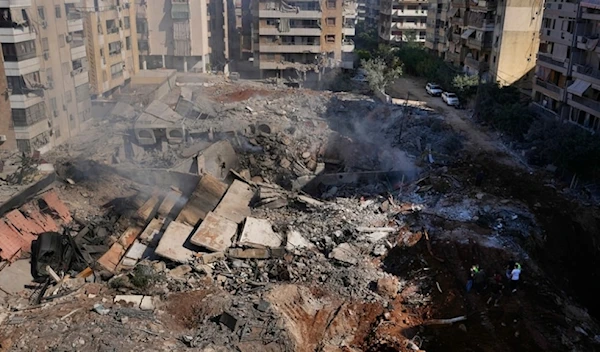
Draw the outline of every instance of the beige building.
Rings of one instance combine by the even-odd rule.
[[[139,70],[139,57],[137,44],[135,6],[131,0],[106,0],[102,1],[92,0],[83,0],[78,8],[84,16],[85,32],[87,51],[87,58],[89,62],[89,80],[90,92],[93,97],[109,97],[113,92],[121,87]]]
[[[600,33],[600,1],[595,0],[567,1],[547,0],[541,34],[541,41],[537,60],[536,75],[533,94],[534,107],[545,116],[564,119],[592,131],[600,131],[600,49],[598,45]]]
[[[141,69],[169,68],[184,71],[206,72],[215,69],[222,71],[226,69],[229,58],[228,49],[228,11],[234,9],[224,0],[144,0],[137,3],[138,41]]]
[[[83,22],[78,12],[74,11],[74,2],[69,0],[56,1],[50,5],[42,1],[28,0],[6,1],[1,9],[4,17],[0,21],[0,39],[5,63],[4,70],[7,80],[12,122],[18,149],[24,152],[46,152],[54,146],[63,142],[79,132],[90,117],[91,106],[88,85],[86,53],[83,37]]]
[[[535,66],[535,58],[539,42],[539,31],[542,21],[543,1],[532,2],[528,0],[479,1],[467,0],[430,0],[430,10],[436,13],[429,16],[429,25],[426,46],[455,65],[463,67],[464,72],[471,75],[478,75],[485,81],[495,81],[504,85],[518,84],[522,89],[531,89],[532,72]]]
[[[381,0],[379,10],[379,38],[385,42],[394,44],[409,41],[415,41],[421,43],[425,43],[426,35],[427,21],[429,4],[427,0]]]
[[[304,1],[276,2],[262,0],[253,2],[253,12],[254,20],[252,33],[253,41],[254,63],[260,70],[262,76],[283,76],[306,79],[308,75],[315,74],[319,75],[327,69],[341,68],[352,69],[354,64],[354,39],[357,16],[357,2],[348,0],[332,0],[322,1],[314,0]]]
[[[0,98],[0,150],[12,150],[16,149],[16,142],[12,120],[9,96],[4,93]],[[7,82],[4,69],[4,62],[3,58],[0,58],[0,91],[4,92],[7,91]]]

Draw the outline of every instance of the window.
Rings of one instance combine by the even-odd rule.
[[[124,19],[124,27],[125,29],[129,29],[130,27],[130,18],[129,16],[125,16]]]
[[[55,17],[57,18],[61,18],[61,7],[58,5],[56,5],[55,8]]]
[[[121,43],[120,41],[117,41],[109,43],[109,55],[112,56],[117,55],[121,53]]]
[[[59,37],[59,43],[60,47],[64,47],[65,45],[65,36],[62,34],[60,34]]]
[[[277,20],[273,19],[266,19],[266,21],[265,21],[267,26],[276,26],[277,24]]]
[[[130,37],[126,37],[125,39],[126,45],[126,50],[131,50],[131,39]]]
[[[493,55],[493,59],[492,57],[493,63],[496,63],[496,55]]]
[[[75,87],[75,91],[76,99],[77,102],[82,102],[90,99],[89,89],[89,85],[87,84],[82,84],[82,85]]]
[[[336,0],[327,0],[326,7],[329,9],[335,9],[336,7]]]
[[[65,62],[66,63],[62,63],[62,68],[63,74],[65,74],[69,72],[70,72],[70,67],[69,63]]]
[[[335,35],[326,35],[326,42],[330,43],[334,43],[335,41]]]
[[[53,75],[52,68],[46,68],[46,73],[47,81],[50,82],[48,83],[53,82]]]
[[[123,63],[116,63],[118,64],[111,65],[111,78],[114,78],[112,79],[119,77],[123,75]]]
[[[37,11],[38,9],[38,16],[40,20],[46,20],[45,12],[45,8],[42,6],[38,6]]]
[[[336,18],[334,17],[328,17],[330,18],[326,18],[326,22],[327,26],[335,26],[336,22]]]
[[[42,49],[45,51],[49,51],[49,47],[48,38],[42,38]]]
[[[69,90],[65,92],[65,102],[67,103],[71,103],[72,101],[72,94],[70,90]]]
[[[51,98],[50,101],[51,108],[53,111],[57,111],[58,110],[57,105],[58,107],[57,103],[57,99],[54,97],[55,98]]]
[[[61,137],[61,133],[60,126],[58,123],[55,127],[56,138],[60,138]]]

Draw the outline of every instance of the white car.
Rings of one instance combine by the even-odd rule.
[[[451,106],[458,106],[459,104],[459,100],[456,94],[454,93],[447,92],[443,92],[441,96],[443,101],[448,105]]]
[[[432,83],[427,83],[426,87],[426,91],[429,95],[434,96],[439,96],[441,95],[443,91],[441,87],[439,85]]]

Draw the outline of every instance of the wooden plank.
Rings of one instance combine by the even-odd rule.
[[[182,210],[176,220],[178,222],[194,226],[201,220],[203,220],[209,212],[213,211],[227,190],[227,185],[209,174],[203,176],[187,203]]]

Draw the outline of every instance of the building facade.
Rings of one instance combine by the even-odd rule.
[[[89,95],[85,43],[83,39],[83,22],[81,16],[75,11],[76,1],[68,0],[56,1],[50,5],[45,1],[25,0],[5,3],[5,7],[0,9],[3,14],[0,24],[0,39],[5,63],[4,70],[7,80],[12,122],[17,146],[19,150],[28,153],[38,151],[42,153],[63,142],[79,132],[86,121],[90,118],[91,104]]]
[[[207,72],[213,69],[222,70],[226,67],[229,59],[228,48],[228,10],[232,8],[225,0],[144,0],[137,3],[138,40],[141,68],[146,69],[166,68],[181,71]]]
[[[489,1],[457,0],[430,0],[426,47],[453,64],[462,67],[466,74],[480,76],[483,81],[494,81],[504,85],[516,85],[525,90],[530,90],[535,66],[535,59],[539,44],[539,31],[542,23],[543,1],[517,0]]]
[[[427,20],[429,4],[428,0],[380,0],[378,30],[380,39],[385,42],[393,44],[410,41],[415,41],[420,43],[424,43],[426,39]]]
[[[352,69],[354,65],[354,38],[357,16],[357,2],[349,0],[329,0],[321,2],[317,0],[281,2],[275,2],[260,0],[253,3],[253,10],[254,21],[252,30],[254,61],[255,67],[259,68],[263,77],[286,76],[306,79],[307,74],[315,73],[319,75],[327,69],[341,68]]]
[[[592,131],[598,131],[600,127],[600,48],[598,44],[600,32],[600,2],[592,0],[570,1],[547,0],[541,34],[541,41],[538,56],[533,94],[533,104],[539,112],[546,116],[564,119]]]
[[[14,130],[11,113],[9,94],[2,94],[0,97],[0,150],[16,150],[16,142]],[[3,58],[0,58],[0,92],[7,92],[8,90],[6,77],[4,67],[4,62]]]
[[[86,41],[90,92],[93,97],[107,97],[125,84],[138,70],[138,62],[139,58],[137,44],[135,7],[131,0],[106,0],[102,1],[92,0],[82,0],[80,10],[84,17],[84,30]]]

